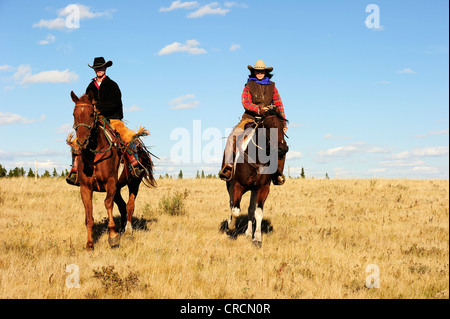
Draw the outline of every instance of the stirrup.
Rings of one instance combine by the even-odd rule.
[[[132,173],[135,177],[139,178],[144,176],[146,172],[146,170],[140,167],[139,163],[137,166],[134,166],[130,165],[131,167]]]
[[[78,180],[78,174],[75,172],[70,172],[67,178],[66,177],[66,182],[71,185],[78,186],[80,186],[80,184]]]

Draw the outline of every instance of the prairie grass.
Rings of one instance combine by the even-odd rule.
[[[110,249],[107,240],[107,226],[104,194],[96,193],[94,197],[95,251],[85,252],[86,233],[83,208],[78,188],[67,185],[63,179],[40,179],[37,183],[27,178],[1,178],[0,183],[0,298],[269,298],[449,298],[449,182],[437,180],[309,180],[288,179],[284,186],[272,187],[264,209],[264,218],[271,231],[263,234],[263,248],[253,247],[250,239],[240,236],[232,240],[219,230],[222,223],[230,214],[225,183],[214,179],[158,180],[158,187],[152,190],[142,186],[138,195],[133,222],[134,234],[132,239],[122,238],[118,249]],[[367,265],[378,265],[380,272],[380,288],[366,288],[366,279],[371,273],[366,271]],[[68,288],[66,266],[73,264],[79,267],[80,288]],[[244,214],[249,201],[247,193],[241,206]],[[116,224],[120,220],[117,208],[114,209]],[[127,196],[125,188],[121,195]]]

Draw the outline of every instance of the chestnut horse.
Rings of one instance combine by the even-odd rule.
[[[92,94],[84,95],[79,98],[71,91],[71,98],[75,104],[74,113],[74,127],[76,134],[79,151],[78,170],[78,180],[80,184],[80,191],[85,210],[87,233],[87,242],[86,247],[88,251],[94,249],[93,236],[93,207],[92,203],[93,191],[106,192],[106,198],[104,202],[108,215],[109,241],[110,247],[117,247],[119,243],[119,234],[116,230],[116,226],[113,219],[113,207],[115,202],[120,210],[122,230],[128,235],[132,235],[132,227],[131,222],[139,186],[144,177],[147,186],[155,186],[155,181],[153,175],[153,164],[149,153],[140,141],[139,153],[141,165],[145,168],[145,175],[139,178],[135,177],[130,171],[127,156],[122,156],[127,146],[118,142],[120,139],[116,136],[112,138],[107,136],[107,120],[99,116],[95,108]],[[129,199],[126,205],[120,193],[121,188],[127,184],[129,191]],[[119,166],[124,167],[119,177]]]
[[[235,228],[237,219],[241,213],[240,204],[242,195],[251,190],[250,204],[248,210],[248,225],[245,233],[247,237],[252,237],[254,246],[261,247],[262,243],[261,227],[263,216],[263,210],[264,204],[268,196],[273,175],[278,170],[283,171],[285,156],[289,149],[284,137],[284,121],[286,121],[278,112],[276,108],[264,113],[262,119],[254,123],[249,123],[254,129],[246,128],[245,135],[250,131],[252,131],[244,145],[249,145],[242,148],[236,152],[234,174],[231,180],[227,182],[227,188],[229,195],[231,214],[228,224],[228,229],[227,233],[233,238],[236,232]],[[254,150],[253,155],[249,146],[253,145]],[[245,151],[241,150],[245,147]]]

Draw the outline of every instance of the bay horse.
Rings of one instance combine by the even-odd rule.
[[[127,235],[132,235],[132,226],[131,221],[140,184],[144,178],[144,184],[149,187],[154,187],[156,183],[153,175],[153,163],[149,153],[139,138],[139,158],[142,166],[145,170],[145,174],[139,178],[131,174],[127,157],[123,155],[127,147],[114,132],[107,130],[108,125],[106,119],[98,115],[92,94],[84,95],[79,98],[71,91],[71,97],[75,105],[73,114],[74,118],[74,124],[79,152],[78,169],[78,180],[80,184],[80,191],[85,210],[85,222],[87,229],[87,238],[86,249],[89,251],[94,249],[93,236],[93,227],[94,223],[92,198],[94,191],[101,192],[106,192],[106,198],[104,202],[108,214],[109,246],[114,247],[119,247],[119,234],[116,230],[116,226],[113,219],[113,207],[115,202],[119,209],[121,216],[121,230]],[[129,190],[129,196],[128,203],[125,203],[120,193],[121,188],[127,185]],[[144,136],[149,134],[144,130],[140,131],[137,136]],[[69,142],[70,136],[67,143],[72,146]]]
[[[283,129],[285,120],[275,107],[264,114],[262,114],[262,118],[246,126],[245,135],[251,130],[255,133],[249,135],[246,144],[255,146],[259,152],[249,152],[249,147],[245,145],[245,151],[236,151],[236,156],[232,179],[226,185],[228,190],[231,213],[228,223],[228,227],[227,234],[233,237],[236,233],[235,227],[237,219],[241,213],[240,204],[242,197],[246,192],[251,191],[250,203],[248,209],[248,225],[245,233],[247,237],[251,237],[254,245],[258,247],[262,246],[262,238],[261,227],[263,216],[263,207],[269,193],[272,180],[272,176],[278,168],[282,173],[284,166],[285,156],[289,149],[284,137],[285,135]],[[262,133],[264,134],[256,134],[257,130]],[[267,160],[267,155],[269,155],[270,161]]]

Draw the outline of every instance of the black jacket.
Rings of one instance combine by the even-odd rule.
[[[86,90],[86,94],[92,91],[94,98],[97,102],[96,107],[100,114],[104,116],[108,119],[123,119],[123,106],[121,98],[121,92],[116,82],[115,82],[108,77],[105,77],[98,90],[95,84],[95,79],[93,79],[89,85]]]

